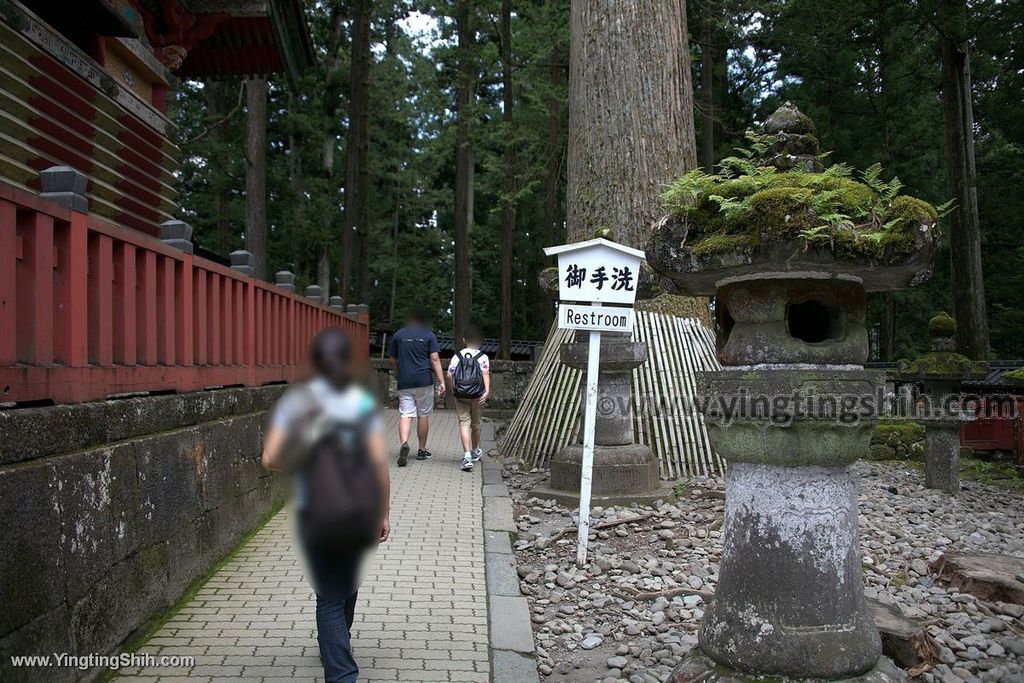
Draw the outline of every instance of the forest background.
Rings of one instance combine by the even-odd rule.
[[[536,281],[546,262],[541,247],[565,242],[569,97],[570,0],[306,0],[306,11],[318,62],[292,84],[283,77],[183,82],[172,104],[183,160],[178,179],[183,218],[193,225],[198,247],[221,256],[244,246],[255,252],[261,274],[292,270],[300,288],[316,283],[352,303],[368,303],[374,329],[393,331],[411,305],[422,304],[433,312],[439,332],[452,331],[454,309],[466,310],[489,338],[544,339],[553,317],[553,302]],[[687,5],[697,163],[706,170],[744,141],[744,133],[789,99],[814,120],[827,158],[863,169],[879,161],[887,177],[898,176],[909,193],[939,204],[951,198],[947,182],[948,70],[950,44],[969,56],[967,106],[975,147],[978,220],[990,358],[1024,358],[1024,49],[1024,4],[991,0],[766,0],[688,0]],[[944,229],[944,246],[931,281],[905,292],[868,298],[873,359],[914,357],[927,347],[927,320],[939,310],[953,311],[952,260],[963,256]],[[687,30],[663,25],[658,31]]]

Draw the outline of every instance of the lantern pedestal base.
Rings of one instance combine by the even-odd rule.
[[[729,668],[717,663],[698,649],[693,652],[677,666],[668,680],[669,683],[762,683],[783,683],[803,681],[818,681],[822,679],[802,679],[756,675]],[[882,657],[872,669],[856,677],[841,679],[842,683],[895,683],[907,680],[906,674],[887,658]]]

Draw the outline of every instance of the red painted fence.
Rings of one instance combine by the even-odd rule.
[[[64,207],[0,182],[0,403],[48,400],[58,403],[79,402],[132,392],[189,391],[219,386],[255,385],[294,380],[302,370],[309,341],[319,330],[332,326],[343,327],[353,336],[358,349],[368,348],[368,316],[353,317],[210,261],[173,248],[152,237]]]

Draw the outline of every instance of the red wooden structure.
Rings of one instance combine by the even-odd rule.
[[[89,214],[76,212],[0,181],[0,402],[52,401],[57,403],[86,401],[131,392],[198,390],[214,386],[253,385],[294,380],[302,370],[309,340],[322,328],[335,325],[349,331],[360,350],[368,347],[368,315],[348,315],[216,263],[168,246],[158,239]]]
[[[1009,454],[1018,467],[1024,470],[1024,396],[1016,396],[1016,411],[997,411],[986,405],[986,399],[982,397],[980,405],[976,406],[977,418],[964,425],[961,434],[961,444],[977,451],[999,452]]]

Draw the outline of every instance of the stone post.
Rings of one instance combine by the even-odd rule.
[[[39,177],[42,188],[39,198],[52,201],[76,212],[83,213],[88,213],[88,200],[86,194],[88,182],[88,176],[72,167],[68,166],[53,166],[40,172]]]
[[[282,289],[289,292],[295,292],[295,277],[293,273],[289,271],[278,271],[275,275],[275,284]]]
[[[192,226],[180,220],[168,220],[160,225],[160,238],[165,244],[190,254],[193,253],[193,244],[191,240],[193,232]]]
[[[318,303],[322,302],[322,289],[319,285],[313,284],[306,287],[304,291],[304,296],[308,299],[314,300]]]
[[[922,386],[924,411],[911,410],[909,414],[925,426],[925,487],[956,495],[960,487],[959,477],[961,432],[963,425],[974,417],[962,412],[959,397],[963,382],[970,379],[981,380],[987,375],[987,363],[973,361],[955,351],[956,320],[943,311],[929,321],[930,350],[911,363],[901,363],[895,376],[898,380]]]
[[[345,308],[344,302],[341,296],[336,295],[330,297],[329,301],[329,305],[331,308],[338,309],[343,312]]]
[[[230,253],[229,257],[232,269],[255,278],[254,257],[252,253],[246,250],[237,250]]]
[[[694,201],[707,214],[669,215],[658,224],[646,251],[649,264],[689,296],[715,295],[720,371],[700,373],[698,394],[707,401],[704,414],[711,443],[726,462],[723,544],[717,587],[698,631],[699,647],[672,673],[672,682],[789,679],[888,681],[903,679],[902,672],[881,655],[881,641],[865,600],[858,534],[857,493],[851,465],[868,451],[872,432],[882,409],[883,373],[864,369],[869,342],[864,324],[868,291],[895,291],[928,277],[939,237],[935,210],[918,200],[898,223],[901,231],[877,237],[904,240],[899,251],[872,251],[873,239],[844,244],[823,225],[813,233],[792,228],[791,220],[818,227],[812,194],[827,191],[819,170],[813,123],[788,102],[765,123],[762,154],[752,163],[775,167],[775,185],[765,190],[758,175],[723,181],[713,179]],[[718,181],[738,185],[747,180],[748,200],[758,210],[732,224],[718,218]],[[850,179],[844,189],[863,197],[868,188]],[[859,230],[886,230],[867,222]],[[736,231],[723,237],[722,228]]]
[[[631,341],[630,335],[611,333],[602,334],[596,413],[594,462],[592,486],[592,504],[599,506],[626,504],[631,502],[652,503],[658,499],[669,500],[673,492],[659,480],[659,463],[648,446],[634,443],[632,400],[632,371],[647,360],[647,344]],[[534,490],[535,495],[542,498],[552,498],[571,506],[578,506],[583,454],[582,433],[577,436],[576,442],[565,447],[552,457],[550,467],[550,486]],[[590,334],[578,332],[574,342],[564,345],[560,350],[561,361],[571,367],[586,372]],[[585,410],[586,386],[581,381],[581,416]]]

